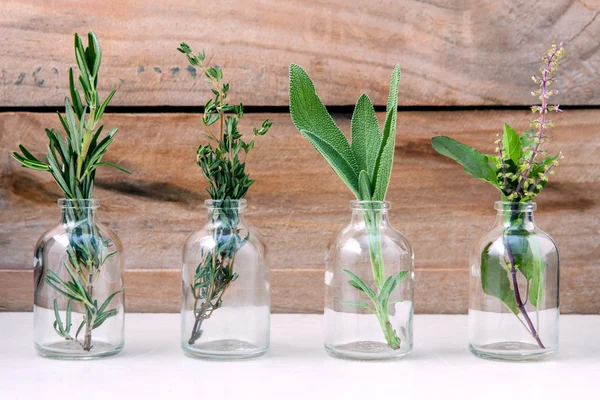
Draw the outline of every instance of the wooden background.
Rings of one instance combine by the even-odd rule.
[[[191,0],[151,1],[125,0],[100,2],[3,0],[0,23],[0,185],[0,310],[29,310],[32,302],[32,249],[38,237],[58,220],[57,198],[61,195],[49,175],[21,168],[9,155],[21,143],[40,155],[47,146],[43,128],[60,126],[55,114],[68,91],[68,67],[73,66],[72,33],[95,29],[104,50],[99,89],[104,95],[114,88],[119,89],[104,122],[107,127],[119,126],[119,133],[105,160],[119,163],[134,172],[130,176],[109,169],[99,172],[95,197],[101,199],[101,220],[121,237],[126,253],[127,310],[178,312],[180,291],[179,270],[181,248],[187,236],[204,223],[205,184],[195,161],[195,149],[201,141],[198,107],[209,95],[206,85],[176,48],[183,39],[197,49],[204,47],[211,62],[221,65],[232,87],[231,100],[250,107],[240,126],[245,133],[268,117],[275,123],[268,136],[259,139],[248,166],[256,182],[248,196],[248,219],[267,239],[272,274],[273,308],[275,312],[322,312],[324,251],[330,237],[349,222],[351,194],[291,123],[288,112],[288,66],[291,61],[306,68],[343,131],[348,132],[353,103],[365,91],[382,110],[386,100],[389,76],[395,62],[402,66],[396,157],[388,198],[392,201],[391,222],[408,237],[416,251],[416,311],[423,313],[465,313],[468,293],[467,252],[472,241],[493,223],[497,192],[486,183],[469,178],[458,166],[433,152],[429,138],[442,133],[492,153],[494,136],[506,121],[519,130],[528,128],[531,78],[549,44],[564,41],[568,55],[559,72],[559,101],[567,112],[558,117],[551,150],[563,149],[567,157],[538,202],[537,223],[555,239],[561,251],[561,308],[564,313],[600,313],[600,158],[600,1],[514,1],[476,0],[422,2],[414,0],[379,1],[305,0],[289,1],[199,2]]]

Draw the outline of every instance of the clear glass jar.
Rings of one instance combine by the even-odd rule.
[[[205,206],[208,210],[207,224],[188,238],[183,251],[183,263],[182,274],[183,292],[181,318],[181,347],[187,355],[198,358],[217,359],[238,359],[256,357],[268,352],[270,340],[270,296],[269,273],[265,264],[266,248],[260,236],[244,222],[245,200],[205,200]]]
[[[96,211],[100,204],[99,200],[93,199],[85,200],[59,199],[58,204],[61,209],[61,218],[59,224],[42,235],[36,246],[34,260],[34,340],[38,354],[46,357],[72,359],[88,359],[117,354],[124,346],[124,295],[122,246],[117,236],[96,220]]]
[[[351,201],[352,217],[349,225],[337,234],[331,241],[327,249],[325,279],[326,288],[325,307],[325,348],[330,356],[349,359],[376,360],[401,358],[412,350],[413,290],[414,277],[413,268],[414,253],[405,236],[391,226],[388,219],[391,202],[363,201]]]
[[[497,213],[495,225],[475,242],[470,253],[471,276],[470,280],[469,333],[469,349],[476,356],[487,359],[513,361],[531,361],[549,358],[558,352],[559,289],[559,252],[551,237],[539,229],[534,222],[535,203],[495,202]]]

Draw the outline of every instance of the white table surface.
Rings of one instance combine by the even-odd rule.
[[[190,359],[184,356],[179,346],[179,314],[126,314],[126,343],[123,352],[111,358],[89,361],[60,361],[41,358],[36,355],[32,342],[32,315],[28,313],[0,313],[0,399],[80,400],[107,399],[227,400],[232,399],[345,399],[479,399],[525,400],[548,399],[600,399],[600,316],[561,316],[560,354],[550,361],[523,364],[492,362],[475,358],[467,350],[467,316],[415,315],[415,347],[411,355],[397,362],[363,362],[339,360],[327,356],[322,345],[323,315],[272,315],[271,349],[264,357],[249,361],[219,362]]]

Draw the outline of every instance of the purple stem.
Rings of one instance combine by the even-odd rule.
[[[517,280],[516,269],[513,255],[512,250],[508,244],[505,236],[504,238],[505,240],[507,252],[508,257],[511,264],[511,273],[517,306],[524,318],[529,328],[530,332],[540,347],[540,348],[545,349],[545,347],[541,341],[535,328],[531,320],[528,315],[524,304],[521,298]]]

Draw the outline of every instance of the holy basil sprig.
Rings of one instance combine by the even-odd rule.
[[[531,122],[531,128],[520,135],[508,125],[504,124],[503,136],[496,141],[498,155],[486,155],[449,137],[439,136],[432,139],[433,148],[443,155],[456,160],[471,176],[488,182],[501,191],[502,200],[509,203],[504,213],[506,220],[503,225],[503,235],[498,241],[503,253],[492,251],[494,243],[488,243],[481,255],[481,282],[484,293],[497,298],[521,321],[540,347],[545,348],[539,336],[539,322],[534,326],[526,308],[527,301],[534,307],[538,318],[544,295],[544,276],[546,264],[535,239],[525,227],[527,216],[526,205],[520,204],[530,202],[541,192],[563,157],[561,151],[556,155],[550,155],[542,149],[544,144],[551,140],[547,132],[555,123],[548,118],[549,113],[562,112],[558,105],[548,105],[548,99],[559,92],[549,87],[556,82],[556,70],[565,53],[562,43],[552,47],[543,58],[539,76],[532,76],[533,81],[540,87],[531,93],[541,101],[541,105],[535,105],[531,107],[532,112],[540,115]],[[521,274],[526,281],[525,292],[518,284],[517,273]]]
[[[201,69],[214,97],[206,101],[202,121],[205,131],[201,133],[208,139],[210,143],[198,146],[196,161],[209,184],[207,191],[211,199],[222,201],[213,209],[211,217],[214,225],[213,236],[215,247],[212,251],[202,251],[201,258],[195,272],[193,281],[189,289],[195,299],[193,309],[195,321],[187,344],[193,345],[202,335],[202,322],[210,318],[214,311],[222,306],[223,296],[230,284],[240,276],[233,270],[237,251],[244,245],[249,237],[240,235],[238,224],[239,218],[236,200],[244,198],[254,181],[245,170],[248,155],[254,147],[256,137],[265,135],[272,125],[268,119],[263,122],[261,128],[253,128],[253,138],[248,142],[244,141],[238,129],[239,120],[243,115],[243,104],[233,105],[226,102],[230,87],[228,83],[223,83],[223,70],[217,66],[212,67],[205,65],[205,51],[195,54],[186,42],[182,42],[177,50],[185,55],[191,65]]]
[[[352,192],[358,200],[370,202],[375,201],[379,202],[384,201],[389,184],[394,156],[400,67],[396,65],[391,77],[389,95],[386,107],[386,118],[381,131],[372,102],[366,94],[361,95],[356,104],[351,122],[351,144],[327,111],[325,106],[317,94],[313,83],[308,75],[300,66],[293,64],[290,67],[290,90],[289,101],[292,121],[301,134],[313,145]],[[350,270],[342,269],[349,279],[349,284],[366,295],[371,302],[349,302],[344,305],[368,310],[376,315],[380,324],[389,347],[393,349],[400,349],[400,341],[389,319],[389,306],[391,294],[408,275],[408,271],[402,271],[386,278],[379,227],[382,209],[366,202],[364,212],[375,290]]]
[[[554,174],[556,168],[559,164],[559,159],[563,158],[562,152],[556,155],[549,155],[543,148],[544,143],[549,142],[551,138],[547,133],[548,129],[554,127],[554,122],[548,118],[548,114],[562,112],[558,105],[548,105],[548,99],[559,92],[555,89],[551,90],[550,86],[556,82],[556,70],[565,52],[561,42],[559,46],[553,45],[542,60],[543,64],[540,70],[541,75],[532,77],[533,81],[540,86],[531,94],[540,99],[542,105],[535,105],[531,107],[533,113],[539,113],[539,117],[531,121],[531,128],[520,135],[505,123],[502,138],[496,141],[498,155],[484,154],[449,137],[439,136],[432,138],[432,144],[434,149],[441,154],[457,161],[471,176],[489,182],[500,191],[504,201],[519,202],[528,202],[535,198],[547,184],[550,175]]]

